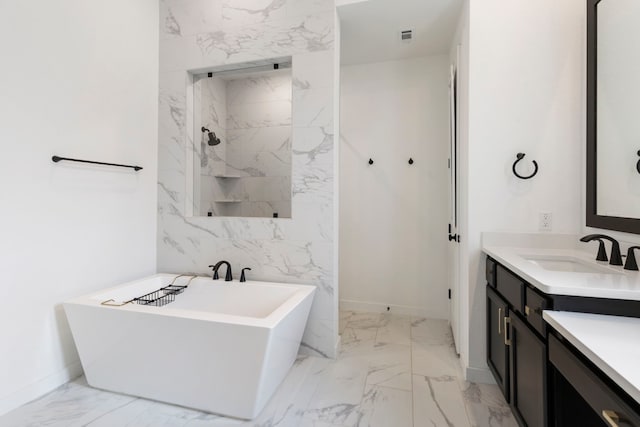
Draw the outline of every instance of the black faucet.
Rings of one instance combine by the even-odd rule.
[[[618,241],[608,236],[601,234],[593,234],[582,237],[579,241],[585,242],[589,242],[595,240],[599,241],[600,243],[598,254],[596,259],[600,261],[606,261],[607,259],[606,253],[602,239],[609,240],[612,244],[611,254],[609,263],[612,265],[623,265],[620,249]]]
[[[632,246],[628,248],[627,256],[624,267],[627,270],[638,271],[638,267],[635,256],[634,251],[636,249],[640,249],[640,246]]]
[[[209,268],[213,268],[213,280],[217,280],[219,277],[218,273],[218,269],[224,264],[226,264],[227,268],[226,270],[225,281],[231,281],[233,280],[231,267],[230,262],[222,260],[224,261],[220,261],[214,265],[209,265]]]
[[[252,271],[251,270],[251,268],[246,267],[248,268],[243,268],[241,272],[240,282],[246,282],[245,271],[246,270]]]

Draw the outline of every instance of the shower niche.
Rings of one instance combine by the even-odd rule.
[[[237,64],[212,69],[205,72],[191,75],[193,83],[193,145],[188,161],[187,176],[191,175],[193,182],[192,188],[193,216],[238,217],[266,217],[291,218],[292,87],[291,58],[282,58],[242,64]]]

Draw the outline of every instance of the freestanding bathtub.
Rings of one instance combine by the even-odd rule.
[[[312,286],[261,282],[228,282],[202,277],[193,279],[183,293],[175,296],[175,301],[160,307],[130,303],[122,306],[109,306],[100,304],[110,299],[112,304],[129,300],[170,284],[177,275],[160,274],[77,298],[64,304],[65,310],[88,383],[93,387],[151,399],[233,417],[251,419],[258,415],[294,363],[316,289]],[[185,285],[190,277],[179,277],[174,284]]]

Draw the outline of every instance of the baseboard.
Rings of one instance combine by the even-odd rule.
[[[419,307],[369,302],[364,302],[348,300],[340,300],[339,305],[341,310],[349,311],[382,313],[389,312],[395,314],[410,316],[431,317],[425,309]]]
[[[29,385],[1,399],[0,400],[0,415],[5,414],[48,393],[58,387],[84,374],[80,363],[78,360],[60,371],[45,378]]]
[[[467,367],[465,371],[465,379],[470,382],[476,383],[489,384],[496,384],[495,380],[491,372],[488,368],[481,368]]]

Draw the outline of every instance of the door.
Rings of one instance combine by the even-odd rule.
[[[546,345],[516,314],[509,315],[510,330],[506,331],[509,335],[510,341],[510,380],[511,384],[510,397],[510,404],[515,417],[520,421],[520,425],[531,427],[547,427],[546,416]]]
[[[458,125],[457,114],[458,110],[457,93],[457,70],[456,65],[452,65],[450,69],[449,94],[450,118],[450,144],[448,164],[449,170],[449,216],[448,237],[449,241],[448,250],[448,275],[449,297],[450,304],[449,317],[450,325],[452,330],[456,352],[459,354],[459,325],[460,321],[459,268],[460,260],[459,249],[458,218],[459,218],[458,163]]]
[[[507,402],[509,402],[509,356],[507,342],[507,336],[505,332],[505,317],[509,316],[508,309],[508,305],[488,284],[486,288],[487,300],[487,363],[493,375]]]

